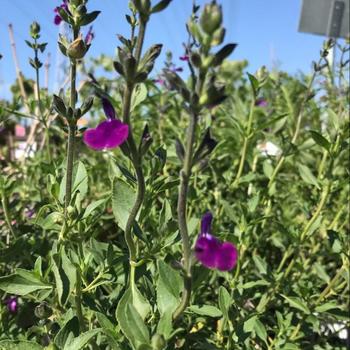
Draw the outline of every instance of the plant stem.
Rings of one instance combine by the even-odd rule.
[[[176,320],[180,316],[187,306],[190,300],[192,280],[191,271],[191,247],[188,232],[186,213],[187,203],[187,195],[189,183],[189,179],[191,175],[194,142],[198,116],[195,114],[190,115],[190,123],[187,132],[187,138],[183,168],[180,173],[180,182],[178,200],[177,208],[178,216],[179,230],[182,238],[184,267],[184,288],[181,302],[175,311],[172,317]]]
[[[81,297],[82,293],[81,286],[81,277],[79,269],[77,267],[76,272],[76,290],[75,301],[76,311],[79,322],[81,329],[82,332],[86,331],[85,323],[82,308],[82,302]]]
[[[5,194],[2,194],[2,198],[1,201],[3,209],[5,221],[14,239],[15,238],[16,240],[16,235],[12,227],[11,220],[9,212],[8,204],[8,200],[5,196]]]
[[[123,122],[128,124],[129,128],[129,133],[127,141],[130,153],[130,159],[135,170],[137,181],[137,193],[135,202],[130,212],[126,225],[124,233],[125,240],[129,251],[130,275],[129,282],[131,288],[134,288],[135,278],[135,272],[137,255],[136,246],[132,233],[132,228],[138,213],[143,203],[145,192],[145,182],[142,167],[142,157],[139,153],[134,139],[132,127],[130,120],[131,99],[135,84],[133,83],[127,82],[124,90],[123,103]],[[135,51],[135,58],[138,65],[141,57],[142,48],[144,40],[146,27],[147,22],[140,19],[140,23],[138,36]]]
[[[297,120],[295,129],[291,142],[294,145],[299,135],[302,120],[306,103],[308,101],[313,83],[316,77],[317,73],[318,72],[314,70],[314,71],[308,84],[304,99],[303,100],[300,106],[300,107]],[[268,188],[270,188],[274,182],[276,177],[286,158],[286,156],[282,155],[281,155],[278,162],[268,183]],[[321,63],[322,59],[321,57],[317,65]]]
[[[238,184],[240,178],[243,172],[244,165],[248,146],[249,140],[251,137],[251,131],[254,113],[255,102],[255,98],[253,98],[252,101],[251,105],[250,110],[247,127],[246,129],[246,133],[244,137],[244,141],[241,153],[241,156],[239,166],[236,177],[233,183],[233,188],[235,188]]]
[[[65,205],[65,216],[67,213],[67,207],[69,206],[71,199],[72,184],[73,170],[74,156],[75,140],[76,126],[76,122],[72,116],[72,120],[68,120],[68,134],[67,157],[66,182]],[[70,89],[70,107],[75,111],[76,97],[76,64],[75,60],[71,60],[70,81],[71,82]]]
[[[316,305],[320,303],[323,299],[327,297],[327,295],[335,285],[343,273],[346,268],[345,263],[338,271],[331,281],[329,282],[327,286],[320,295],[316,302]]]

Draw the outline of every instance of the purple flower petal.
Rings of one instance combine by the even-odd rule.
[[[203,234],[207,234],[211,232],[211,224],[213,217],[211,212],[208,212],[204,214],[201,220],[201,229],[200,233]]]
[[[86,45],[91,45],[91,43],[94,38],[93,26],[90,26],[88,31],[86,35],[84,40]]]
[[[221,271],[229,271],[236,265],[238,254],[236,247],[230,242],[220,242],[215,236],[211,235],[211,224],[213,217],[210,211],[203,215],[201,222],[201,231],[195,245],[195,255],[198,261],[200,261],[205,267],[213,269],[217,269]]]
[[[261,98],[259,99],[257,99],[255,103],[255,106],[260,107],[266,107],[268,106],[268,102],[265,99]]]
[[[54,23],[55,25],[59,25],[62,21],[62,19],[59,15],[55,15],[54,19]]]
[[[180,60],[183,61],[189,61],[189,56],[185,54],[185,55],[179,57]]]
[[[112,120],[116,119],[115,111],[113,106],[110,101],[106,98],[102,98],[102,103],[103,109],[105,114],[108,119]]]
[[[95,129],[89,129],[84,132],[83,138],[86,145],[91,148],[97,150],[108,149],[112,149],[117,147],[123,143],[127,139],[128,135],[128,125],[121,122],[121,121],[114,119],[116,120],[110,120],[104,121],[98,125]]]
[[[212,268],[216,268],[217,255],[219,251],[220,246],[220,242],[213,236],[209,234],[200,235],[196,242],[195,247],[195,253],[196,257],[205,267]]]
[[[220,247],[219,250],[216,255],[217,258],[216,263],[216,268],[220,270],[221,271],[228,271],[232,269],[236,264],[238,256],[238,253],[236,247],[230,242],[223,242]]]
[[[15,297],[8,298],[5,302],[7,306],[7,309],[12,313],[16,313],[18,308],[18,303],[16,295]]]

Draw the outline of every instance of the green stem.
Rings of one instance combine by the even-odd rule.
[[[69,205],[71,200],[72,184],[73,170],[74,156],[75,142],[76,124],[76,120],[68,120],[68,134],[67,157],[66,182],[65,205],[65,216],[67,213],[67,208]],[[70,94],[70,107],[75,111],[76,97],[76,63],[73,59],[71,62],[70,81],[71,79]]]
[[[234,181],[232,186],[235,188],[238,184],[240,178],[243,172],[244,165],[248,146],[249,140],[251,137],[251,132],[254,113],[255,102],[255,98],[252,99],[252,100],[246,131],[246,133],[244,137],[244,141],[241,153],[241,156],[239,166],[236,177]]]
[[[314,80],[315,80],[317,73],[318,72],[314,71],[308,84],[304,99],[303,100],[300,106],[300,107],[297,120],[295,129],[291,142],[294,145],[299,135],[302,120],[306,103],[308,101]],[[270,188],[274,182],[276,177],[286,158],[284,155],[281,155],[279,160],[268,183],[268,188]],[[317,65],[319,65],[322,60],[322,58],[321,57]]]
[[[187,132],[187,141],[185,151],[185,155],[183,167],[180,173],[180,182],[178,200],[177,208],[179,229],[182,239],[184,267],[184,288],[180,305],[178,306],[173,315],[173,318],[176,319],[180,316],[187,306],[190,300],[192,283],[191,268],[191,247],[188,233],[187,220],[186,213],[187,215],[187,195],[189,183],[189,179],[191,175],[193,152],[197,122],[197,115],[194,114],[190,116],[190,123]]]
[[[81,277],[79,269],[77,267],[76,272],[76,288],[75,301],[76,311],[79,322],[81,329],[82,332],[86,331],[85,321],[84,318],[82,308],[82,300],[81,295],[82,297],[81,282]]]
[[[135,170],[137,181],[137,194],[135,202],[130,212],[126,225],[124,233],[125,240],[129,251],[130,275],[129,283],[131,288],[134,288],[135,280],[135,272],[137,255],[136,246],[132,233],[133,225],[144,200],[145,190],[145,182],[142,167],[142,157],[139,153],[134,139],[132,127],[130,120],[131,100],[135,84],[133,83],[127,82],[124,90],[123,103],[123,112],[122,114],[124,123],[127,123],[129,127],[129,133],[127,141],[130,153],[130,159]],[[135,57],[137,64],[139,63],[141,56],[147,22],[140,19],[140,23],[138,36],[135,51]]]
[[[16,235],[12,227],[11,222],[10,213],[9,215],[8,201],[4,194],[2,194],[2,198],[1,201],[3,209],[5,221],[14,239],[15,238],[16,240]]]
[[[331,281],[329,282],[327,286],[320,295],[316,302],[316,305],[318,305],[328,294],[331,290],[336,284],[346,268],[345,263],[338,271]]]

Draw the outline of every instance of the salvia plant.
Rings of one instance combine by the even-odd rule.
[[[59,350],[102,349],[128,350],[345,349],[349,346],[349,210],[349,47],[328,39],[323,46],[318,60],[312,63],[311,73],[294,77],[277,69],[270,71],[263,67],[255,73],[244,73],[248,62],[227,60],[238,44],[225,42],[222,7],[214,0],[200,8],[195,3],[186,27],[188,34],[182,56],[177,59],[167,52],[164,69],[155,75],[154,66],[162,48],[160,42],[144,48],[149,21],[171,5],[171,0],[132,0],[125,18],[130,28],[129,37],[118,35],[119,44],[114,59],[103,55],[87,61],[86,55],[95,38],[93,24],[101,12],[90,9],[88,0],[65,0],[53,9],[54,24],[64,22],[69,30],[58,38],[58,47],[69,63],[65,85],[51,96],[38,77],[48,66],[41,61],[47,45],[39,40],[43,29],[35,22],[30,26],[27,44],[34,52],[28,63],[33,67],[34,81],[27,78],[17,69],[17,79],[12,88],[13,99],[0,102],[0,196],[1,200],[0,265],[0,349],[55,349]],[[13,157],[13,128],[24,119],[31,119],[31,128],[22,157]],[[330,61],[329,50],[338,50],[340,54],[335,64]],[[190,73],[184,79],[183,67]]]

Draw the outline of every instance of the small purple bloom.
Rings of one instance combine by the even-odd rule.
[[[189,61],[189,57],[186,53],[185,55],[179,57],[180,60],[183,61]]]
[[[201,223],[201,231],[195,245],[195,254],[197,259],[206,267],[212,269],[217,269],[221,271],[229,271],[236,265],[238,254],[236,247],[230,242],[223,242],[219,241],[216,237],[211,234],[211,228],[212,214],[208,212],[203,215]]]
[[[18,298],[15,296],[9,298],[5,301],[8,311],[11,313],[16,313],[18,309]]]
[[[157,78],[159,79],[154,79],[154,83],[161,84],[159,85],[165,86],[165,80],[161,78]]]
[[[55,25],[59,25],[62,21],[63,20],[59,13],[59,9],[62,8],[68,12],[68,0],[63,0],[63,3],[59,6],[54,9],[54,11],[56,14],[54,18],[54,23]]]
[[[93,26],[90,26],[88,31],[85,37],[85,41],[84,39],[86,45],[91,45],[92,40],[94,39],[95,35],[93,31]]]
[[[116,116],[114,108],[110,101],[106,98],[102,98],[102,104],[104,112],[107,118],[107,119],[112,120],[116,119]]]
[[[171,71],[174,72],[182,72],[183,70],[183,68],[181,67],[175,67],[171,68]]]
[[[127,139],[128,135],[129,128],[127,124],[122,123],[120,120],[116,119],[116,115],[113,106],[108,99],[102,97],[102,105],[106,116],[108,120],[100,123],[97,127],[93,129],[89,129],[84,132],[83,139],[86,145],[91,148],[96,150],[111,149],[115,148],[119,146]]]
[[[121,122],[120,120],[115,119],[101,122],[97,127],[93,129],[89,129],[84,132],[83,138],[86,145],[91,148],[96,150],[111,149],[115,148],[119,146],[127,139],[128,135],[128,125]]]
[[[268,105],[268,103],[266,99],[262,98],[258,99],[257,99],[255,103],[255,106],[260,107],[267,107]]]

